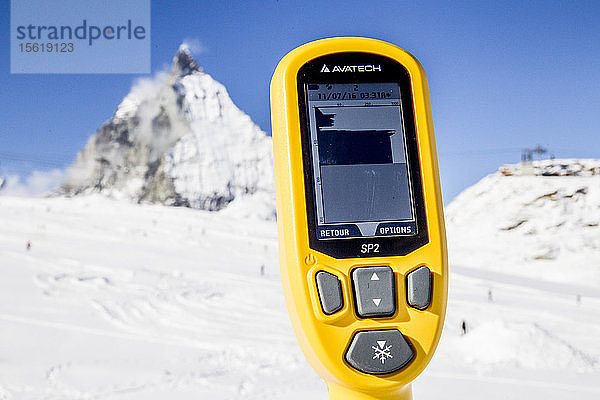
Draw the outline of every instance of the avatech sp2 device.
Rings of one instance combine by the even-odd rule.
[[[433,355],[441,334],[447,299],[447,252],[433,128],[426,75],[417,60],[399,47],[382,41],[364,38],[331,38],[308,43],[287,54],[278,65],[271,83],[271,100],[281,272],[288,310],[301,348],[312,366],[328,384],[330,399],[408,399],[412,397],[410,384],[424,369]]]

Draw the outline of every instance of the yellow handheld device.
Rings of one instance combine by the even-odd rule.
[[[410,383],[423,371],[433,355],[441,334],[447,299],[447,252],[433,128],[426,75],[417,60],[399,47],[382,41],[364,38],[331,38],[308,43],[287,54],[278,65],[271,83],[271,97],[281,275],[288,309],[301,348],[312,366],[328,384],[330,399],[412,399]]]

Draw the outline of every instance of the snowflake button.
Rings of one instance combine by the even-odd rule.
[[[362,372],[376,375],[389,374],[398,371],[407,365],[414,358],[414,352],[410,344],[398,330],[381,330],[377,331],[368,331],[358,332],[353,338],[345,357],[347,362],[354,368]]]

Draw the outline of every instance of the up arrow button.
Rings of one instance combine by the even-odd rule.
[[[360,267],[353,270],[351,275],[354,292],[356,299],[356,312],[358,316],[363,318],[378,317],[388,317],[394,315],[396,310],[395,299],[395,282],[394,273],[391,267],[387,266],[374,266],[370,267]]]

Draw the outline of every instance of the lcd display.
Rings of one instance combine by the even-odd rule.
[[[399,83],[371,83],[349,84],[310,83],[306,86],[311,142],[311,157],[313,172],[314,197],[316,213],[316,237],[321,240],[362,237],[415,235],[417,231],[404,132]]]

